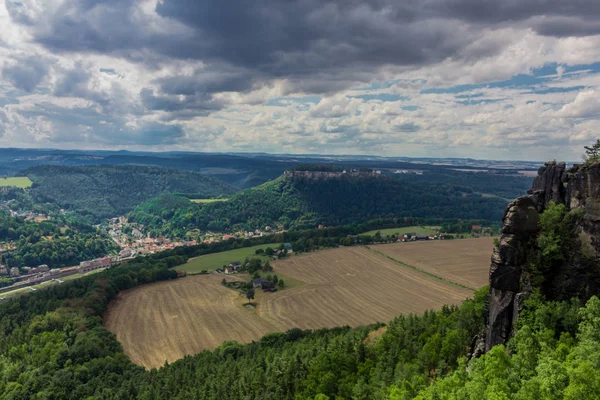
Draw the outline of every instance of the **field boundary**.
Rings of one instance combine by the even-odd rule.
[[[363,246],[370,251],[388,259],[402,266],[416,271],[431,278],[441,281],[448,284],[459,288],[471,290],[475,292],[477,289],[455,282],[434,274],[419,268],[403,262],[390,256],[383,253],[368,246]]]

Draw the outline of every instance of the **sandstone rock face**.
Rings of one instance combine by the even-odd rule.
[[[564,204],[571,210],[576,210],[572,214],[570,226],[573,236],[571,245],[572,253],[559,269],[544,275],[544,294],[551,300],[564,300],[575,297],[585,300],[600,293],[600,164],[581,166],[577,165],[568,169],[564,163],[549,162],[540,168],[531,188],[526,196],[516,199],[507,206],[503,219],[502,232],[498,247],[493,252],[490,270],[490,295],[489,312],[486,319],[485,344],[485,352],[489,351],[494,345],[506,343],[514,334],[515,325],[524,301],[532,290],[528,278],[528,271],[538,232],[539,215],[544,212],[551,201]]]

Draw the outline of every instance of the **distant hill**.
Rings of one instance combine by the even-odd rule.
[[[211,197],[235,192],[235,188],[215,178],[198,173],[158,167],[129,165],[65,166],[55,166],[43,165],[27,169],[22,173],[34,182],[30,192],[37,202],[51,202],[59,204],[61,207],[75,209],[82,214],[90,216],[94,220],[121,215],[133,210],[136,205],[165,193],[181,193],[196,197]]]
[[[0,149],[0,176],[16,176],[19,171],[39,165],[63,165],[68,166],[101,165],[147,165],[198,172],[215,177],[240,189],[244,189],[258,185],[277,178],[286,170],[301,164],[312,164],[335,166],[342,165],[346,168],[366,168],[422,170],[438,173],[452,170],[458,168],[464,170],[489,170],[496,173],[515,174],[520,170],[537,171],[538,164],[524,161],[492,161],[465,159],[422,158],[354,156],[299,155],[254,153],[235,154],[217,153],[153,152],[32,149]]]
[[[185,229],[196,228],[203,230],[227,231],[239,228],[249,230],[269,225],[287,229],[313,228],[321,224],[330,226],[349,224],[380,218],[417,217],[421,218],[474,219],[499,221],[507,202],[503,196],[516,192],[520,194],[526,191],[520,187],[528,182],[519,178],[500,176],[491,183],[489,174],[480,177],[473,173],[469,176],[426,178],[421,176],[384,173],[377,175],[368,173],[355,175],[332,172],[291,173],[256,187],[239,192],[231,196],[229,201],[209,204],[194,204],[178,196],[163,196],[140,205],[130,215],[132,219],[164,233],[185,233]],[[485,194],[478,193],[485,189]]]

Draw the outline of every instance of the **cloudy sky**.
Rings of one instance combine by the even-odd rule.
[[[431,156],[543,160],[553,158],[579,161],[583,145],[595,141],[600,131],[600,0],[286,0],[171,0],[149,1],[115,0],[0,0],[0,146],[105,149],[218,151],[292,153],[369,154],[396,156]]]

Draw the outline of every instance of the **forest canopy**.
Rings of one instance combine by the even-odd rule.
[[[228,201],[211,204],[191,204],[181,197],[164,195],[139,205],[129,216],[132,221],[144,224],[151,230],[168,234],[181,233],[194,228],[219,232],[262,229],[267,225],[284,229],[311,229],[319,225],[334,226],[364,222],[378,218],[399,218],[408,217],[499,221],[508,201],[503,197],[524,193],[529,181],[519,177],[503,176],[489,183],[489,175],[481,176],[476,173],[452,173],[448,175],[434,174],[425,178],[420,176],[347,177],[332,179],[309,179],[282,177],[259,186],[239,192],[231,196]],[[484,190],[488,195],[482,196]]]
[[[237,189],[215,178],[198,173],[160,167],[129,165],[67,166],[45,166],[28,168],[23,173],[34,182],[30,192],[37,203],[55,203],[64,208],[72,209],[90,217],[95,222],[101,219],[119,216],[131,211],[136,205],[164,193],[179,193],[202,198],[230,194]]]

